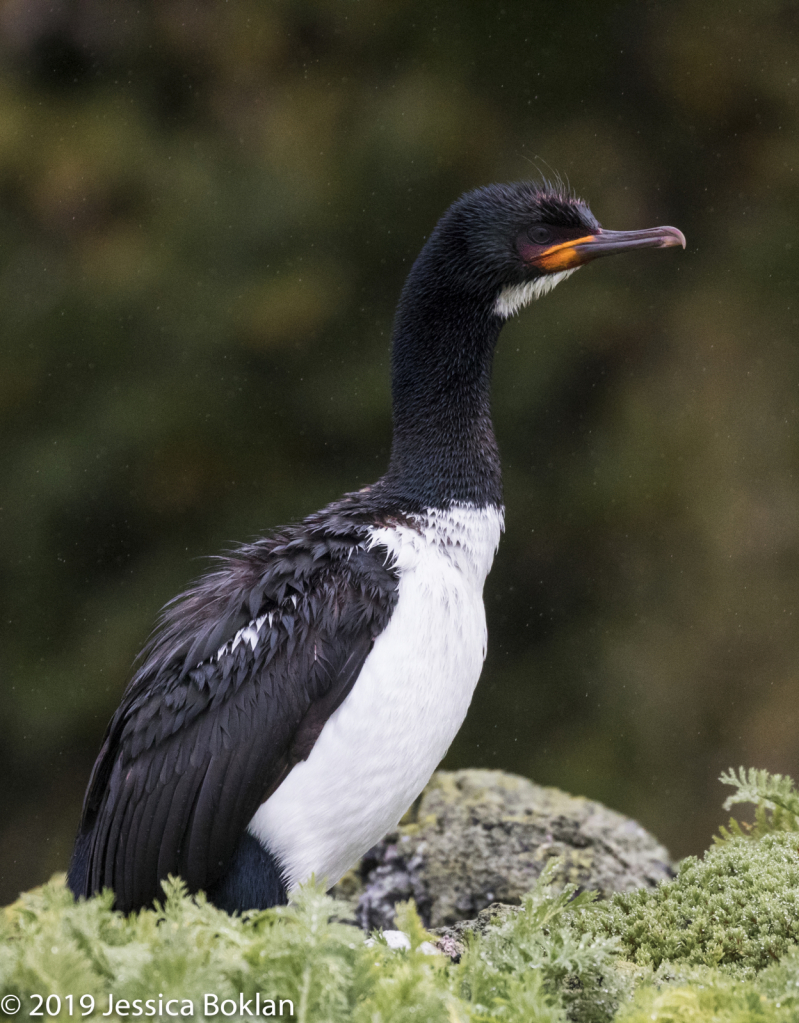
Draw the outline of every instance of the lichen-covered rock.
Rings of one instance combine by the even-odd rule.
[[[432,929],[432,932],[436,938],[435,945],[439,952],[458,962],[466,951],[467,945],[467,934],[484,935],[494,928],[503,924],[514,914],[522,912],[520,906],[495,902],[479,912],[476,918],[463,920],[447,926]]]
[[[473,918],[494,902],[518,904],[551,858],[560,857],[562,879],[605,895],[654,885],[673,876],[668,851],[634,821],[593,801],[536,785],[527,779],[499,771],[473,769],[435,774],[423,794],[397,830],[372,849],[336,888],[335,895],[357,903],[357,920],[366,929],[393,927],[395,903],[413,898],[427,927],[437,928]]]

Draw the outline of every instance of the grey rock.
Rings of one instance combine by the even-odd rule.
[[[436,773],[420,798],[398,828],[365,855],[360,864],[337,884],[333,894],[355,906],[355,918],[365,930],[393,928],[396,903],[413,898],[426,927],[444,928],[459,945],[461,928],[449,930],[461,921],[490,920],[499,910],[481,913],[494,903],[518,905],[551,857],[561,858],[558,880],[598,891],[601,896],[656,884],[675,876],[667,850],[638,823],[594,801],[536,785],[528,779],[498,771],[474,769]]]
[[[479,912],[476,918],[459,921],[451,925],[432,929],[432,934],[436,937],[435,946],[439,952],[458,962],[466,950],[467,944],[467,933],[485,934],[489,929],[502,925],[511,915],[522,911],[518,906],[495,902]]]

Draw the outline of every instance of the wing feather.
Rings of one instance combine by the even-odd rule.
[[[221,878],[252,815],[298,761],[308,757],[327,719],[348,694],[379,632],[385,627],[396,599],[396,575],[386,563],[386,552],[366,550],[364,544],[317,545],[311,554],[294,539],[296,550],[266,568],[255,560],[231,562],[227,573],[215,572],[168,609],[164,627],[151,645],[146,663],[134,678],[110,724],[90,780],[69,884],[77,894],[88,895],[107,884],[115,890],[117,907],[128,912],[161,896],[160,882],[170,873],[182,875],[192,891],[212,886]],[[234,644],[234,638],[243,627],[246,633]]]
[[[192,792],[197,783],[195,772],[186,772],[173,788],[170,809],[156,849],[157,853],[155,875],[159,883],[157,891],[153,881],[152,860],[141,860],[142,875],[147,879],[143,888],[132,893],[123,892],[116,888],[117,902],[121,905],[143,905],[160,895],[160,881],[164,879],[171,873],[179,873],[180,845],[184,830],[186,817],[192,802]]]

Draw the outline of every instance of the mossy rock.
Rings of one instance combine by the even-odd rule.
[[[413,897],[426,926],[438,928],[474,918],[494,902],[518,905],[551,859],[559,857],[558,879],[607,895],[655,885],[674,876],[668,851],[636,822],[589,799],[570,796],[557,789],[539,786],[525,778],[499,771],[472,769],[436,774],[397,831],[384,838],[336,887],[333,894],[357,904],[356,917],[365,929],[393,927],[395,903]]]

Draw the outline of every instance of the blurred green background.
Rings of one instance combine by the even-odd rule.
[[[688,251],[637,253],[592,265],[504,329],[495,368],[494,411],[506,477],[507,533],[486,588],[490,652],[471,712],[445,764],[504,768],[602,800],[640,819],[679,855],[701,850],[722,820],[719,770],[738,763],[796,773],[799,664],[799,330],[799,135],[799,7],[777,0],[737,6],[722,0],[469,4],[428,0],[235,0],[6,0],[0,7],[0,567],[2,706],[0,841],[0,904],[66,866],[87,778],[105,726],[161,605],[204,569],[207,556],[311,511],[383,473],[390,441],[388,353],[393,308],[407,270],[438,216],[464,189],[559,170],[608,228],[675,224],[688,235]]]

